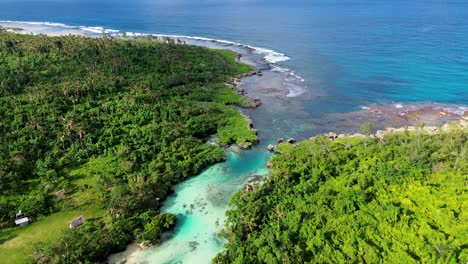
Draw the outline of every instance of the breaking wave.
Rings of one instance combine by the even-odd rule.
[[[16,28],[24,28],[26,33],[45,34],[62,34],[66,35],[71,34],[80,34],[93,37],[99,36],[103,34],[116,37],[121,36],[125,33],[126,36],[131,37],[151,36],[158,37],[165,37],[173,39],[178,39],[195,41],[209,43],[214,43],[220,45],[230,46],[246,50],[252,54],[255,54],[261,56],[265,63],[269,64],[272,71],[284,74],[285,86],[289,91],[288,97],[295,97],[302,94],[306,91],[301,83],[305,83],[305,79],[298,75],[293,71],[289,69],[280,67],[277,64],[291,59],[287,55],[270,49],[262,48],[231,41],[201,37],[180,35],[142,33],[128,32],[123,32],[118,30],[95,26],[72,26],[61,23],[49,22],[34,22],[12,21],[0,21],[0,26],[4,26]]]

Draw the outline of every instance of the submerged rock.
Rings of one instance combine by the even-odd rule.
[[[251,97],[244,96],[246,99],[246,101],[243,105],[242,103],[242,107],[247,108],[256,108],[262,105],[262,103],[260,99],[251,98]]]
[[[255,186],[261,184],[264,178],[264,176],[258,175],[251,175],[248,179],[243,189],[248,192],[249,192],[253,191]]]
[[[199,243],[196,241],[191,241],[190,240],[189,245],[191,251],[195,251],[200,244],[201,243]]]

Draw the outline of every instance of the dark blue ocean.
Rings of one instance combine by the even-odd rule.
[[[359,105],[383,101],[403,102],[424,101],[468,105],[468,1],[446,0],[414,0],[410,1],[358,0],[335,1],[331,0],[197,0],[0,0],[0,20],[61,22],[70,25],[100,26],[124,31],[189,35],[228,40],[275,50],[293,58],[281,64],[293,70],[307,81],[310,88],[324,91],[322,101],[337,103],[329,111],[346,111]]]

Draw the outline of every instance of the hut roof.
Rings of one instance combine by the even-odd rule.
[[[23,223],[28,223],[29,221],[30,220],[26,217],[25,217],[23,218],[22,218],[15,220],[15,224],[18,225],[25,224]]]

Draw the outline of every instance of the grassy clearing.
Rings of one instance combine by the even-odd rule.
[[[217,93],[215,97],[215,101],[218,102],[226,104],[238,105],[242,105],[246,103],[246,101],[247,101],[245,97],[240,96],[234,92],[231,88],[226,86],[227,85],[222,85],[221,87],[217,88]]]
[[[60,201],[61,207],[61,212],[56,213],[38,218],[38,220],[23,228],[18,227],[5,229],[0,230],[0,263],[27,263],[30,258],[33,246],[39,243],[52,244],[54,240],[58,239],[63,232],[68,229],[68,222],[81,215],[88,221],[94,219],[102,219],[105,215],[105,211],[97,205],[102,203],[102,198],[98,196],[97,184],[99,174],[106,173],[116,173],[113,171],[104,170],[102,165],[117,162],[113,157],[99,157],[99,158],[91,159],[90,162],[81,167],[70,172],[69,176],[73,179],[67,191],[67,195]],[[87,186],[86,190],[83,190],[83,186]],[[97,207],[89,206],[92,205]]]
[[[237,54],[231,51],[227,50],[214,50],[225,57],[231,61],[237,61],[236,58]],[[253,70],[255,69],[251,66],[243,63],[236,63],[238,67],[237,72],[239,74],[247,73],[248,72]]]
[[[40,218],[35,222],[25,227],[19,228],[11,228],[0,230],[0,259],[2,263],[27,263],[33,246],[39,243],[51,243],[60,236],[63,231],[67,230],[68,226],[68,222],[81,215],[87,220],[101,218],[104,216],[104,210],[97,208],[83,208],[81,209],[56,213],[48,216]]]

